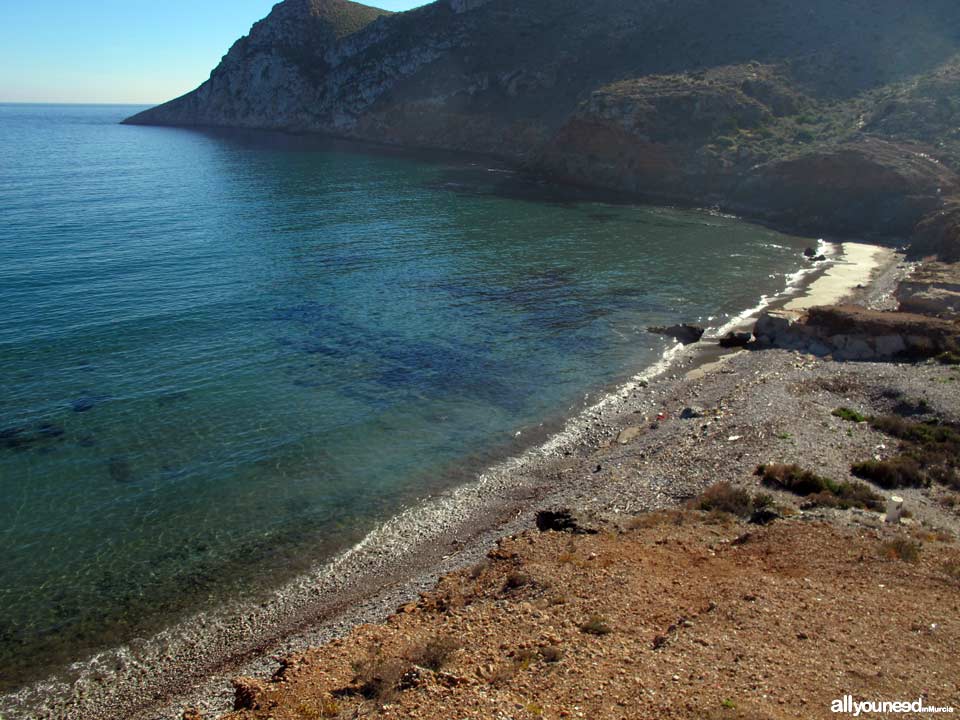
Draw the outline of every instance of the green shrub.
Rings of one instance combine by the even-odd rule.
[[[859,423],[868,421],[868,417],[855,410],[845,407],[841,407],[832,411],[832,415],[848,421]]]

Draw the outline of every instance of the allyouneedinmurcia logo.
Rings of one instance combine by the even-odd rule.
[[[913,701],[857,701],[849,694],[840,699],[832,701],[831,712],[847,714],[857,717],[868,714],[891,713],[931,714],[954,713],[954,707],[941,707],[928,705],[926,701],[921,698]]]

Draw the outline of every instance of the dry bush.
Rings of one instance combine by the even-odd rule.
[[[460,642],[450,636],[434,637],[423,644],[409,648],[403,656],[412,664],[434,671],[439,671],[448,663],[452,655],[463,646]]]
[[[886,542],[881,545],[881,555],[888,559],[894,560],[898,559],[906,562],[913,563],[918,562],[921,548],[919,543],[904,537],[898,537]]]
[[[900,455],[886,460],[870,460],[854,464],[851,468],[851,472],[856,476],[870,481],[886,489],[894,489],[908,487],[922,487],[929,484],[917,461],[910,457]]]
[[[598,636],[603,636],[612,633],[613,629],[602,615],[591,615],[585,623],[581,624],[580,629],[585,633]]]
[[[744,490],[734,487],[729,483],[723,481],[708,488],[697,498],[693,501],[693,505],[696,509],[706,512],[718,512],[727,513],[740,517],[749,517],[753,511],[753,504],[750,494]]]

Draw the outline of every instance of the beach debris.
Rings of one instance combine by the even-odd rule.
[[[719,339],[718,343],[720,347],[727,348],[733,348],[744,347],[748,345],[753,337],[751,332],[737,332],[731,331],[723,337]]]
[[[670,326],[652,326],[647,328],[648,332],[672,337],[681,343],[685,345],[691,344],[700,341],[705,331],[702,326],[684,323]]]
[[[544,532],[550,531],[577,534],[597,534],[598,530],[594,528],[584,526],[580,521],[569,509],[544,510],[540,511],[536,514],[536,525],[539,531]]]

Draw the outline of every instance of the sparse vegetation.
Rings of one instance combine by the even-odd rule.
[[[372,653],[366,658],[353,664],[354,677],[353,682],[355,687],[350,689],[367,699],[384,702],[390,699],[397,692],[400,681],[409,668],[408,664],[398,659],[386,657],[379,650]]]
[[[435,637],[425,643],[408,650],[405,656],[412,664],[435,671],[439,671],[446,665],[450,658],[461,646],[457,640],[451,637]]]
[[[921,547],[919,543],[904,537],[899,537],[886,542],[881,545],[881,556],[892,560],[896,559],[911,563],[916,563],[919,559]]]
[[[555,645],[552,645],[541,648],[540,655],[544,662],[549,663],[557,663],[563,658],[563,652],[561,648]]]
[[[960,561],[956,560],[945,561],[942,567],[945,573],[951,580],[960,583]]]
[[[898,456],[887,460],[870,460],[854,464],[851,468],[851,472],[856,476],[870,481],[886,489],[894,489],[908,487],[921,487],[928,484],[916,461],[911,458],[903,456]]]
[[[531,584],[532,580],[530,576],[521,572],[512,572],[506,578],[504,586],[506,590],[515,590]]]
[[[874,510],[882,510],[885,499],[862,483],[852,482],[844,482],[838,483],[828,478],[821,477],[797,465],[777,464],[767,464],[758,467],[756,474],[761,477],[764,484],[807,498],[805,507],[832,507],[841,509],[860,508]]]
[[[613,629],[602,615],[591,615],[588,620],[581,624],[580,629],[585,633],[598,636],[603,636],[612,633]]]
[[[755,473],[765,485],[790,492],[797,495],[806,496],[831,490],[835,485],[831,480],[821,477],[794,464],[787,464],[776,463],[759,465]]]
[[[856,410],[844,407],[840,407],[832,411],[832,415],[833,415],[847,421],[858,423],[866,422],[869,418]]]
[[[853,474],[872,481],[888,489],[904,487],[925,487],[935,482],[956,489],[960,488],[960,478],[957,473],[960,462],[960,433],[954,427],[934,422],[913,422],[893,415],[870,418],[871,427],[895,438],[901,440],[900,453],[885,460],[870,460],[855,464],[852,468]]]
[[[693,504],[696,509],[706,512],[720,512],[727,513],[741,517],[749,517],[754,509],[753,501],[749,493],[742,489],[736,488],[729,483],[717,483],[706,489],[699,497],[694,500]]]

